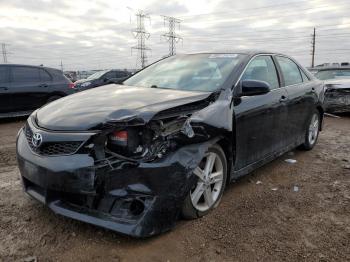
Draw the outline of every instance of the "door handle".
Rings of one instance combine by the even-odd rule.
[[[282,97],[281,95],[281,99],[280,97],[279,102],[283,103],[281,102],[285,102],[289,99],[287,97],[283,95]]]
[[[40,87],[44,87],[45,88],[49,86],[46,84],[42,84],[38,86]]]
[[[0,89],[2,89],[6,91],[9,89],[6,87],[0,87]]]

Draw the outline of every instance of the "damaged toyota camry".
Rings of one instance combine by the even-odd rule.
[[[17,135],[17,159],[25,192],[45,204],[56,213],[71,218],[136,237],[149,237],[172,229],[179,217],[191,219],[206,215],[220,203],[225,187],[229,183],[298,146],[308,150],[312,149],[316,143],[322,124],[324,91],[322,83],[291,58],[281,54],[248,51],[235,53],[204,53],[173,56],[154,63],[129,78],[120,85],[112,84],[72,95],[53,102],[35,111]]]

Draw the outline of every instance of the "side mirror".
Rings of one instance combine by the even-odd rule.
[[[240,96],[251,96],[262,95],[267,93],[270,92],[270,86],[267,82],[263,81],[255,80],[245,80],[241,81],[241,89]]]

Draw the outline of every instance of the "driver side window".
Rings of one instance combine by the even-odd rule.
[[[263,81],[267,82],[270,86],[271,90],[274,89],[279,88],[279,82],[276,69],[273,61],[271,57],[272,56],[258,56],[252,60],[246,69],[242,77],[242,80],[256,80]]]

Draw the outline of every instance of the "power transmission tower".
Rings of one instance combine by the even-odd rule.
[[[150,16],[142,11],[143,10],[139,10],[136,14],[137,20],[137,28],[133,31],[135,38],[137,38],[138,42],[137,46],[132,47],[132,49],[136,49],[138,52],[137,65],[141,65],[141,69],[145,67],[147,63],[147,56],[146,51],[152,50],[150,48],[146,46],[145,41],[150,37],[150,33],[147,32],[145,28],[144,21],[146,19],[150,19]]]
[[[182,39],[179,35],[176,34],[176,24],[179,27],[181,20],[180,20],[176,18],[167,16],[163,16],[164,20],[164,26],[166,22],[168,25],[169,30],[168,33],[161,35],[166,38],[169,43],[169,56],[172,56],[176,54],[176,44],[179,40],[183,40]]]
[[[312,54],[311,52],[312,56],[311,66],[313,69],[315,60],[315,55],[316,39],[316,28],[314,28],[312,38],[312,43],[311,41],[312,47]]]
[[[7,56],[8,52],[6,48],[6,46],[9,46],[5,43],[0,44],[2,45],[2,49],[3,61],[4,63],[8,63],[8,61]]]

